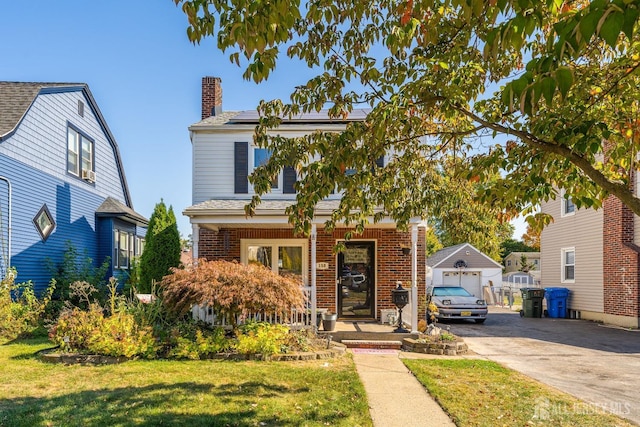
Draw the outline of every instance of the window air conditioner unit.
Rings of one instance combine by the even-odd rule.
[[[89,170],[83,170],[82,173],[82,179],[83,179],[89,182],[95,182],[96,178],[96,174],[95,171]]]

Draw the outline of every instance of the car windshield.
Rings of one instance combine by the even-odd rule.
[[[433,289],[433,295],[436,296],[473,296],[462,287],[437,287]]]

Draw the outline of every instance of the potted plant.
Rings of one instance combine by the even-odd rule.
[[[335,329],[337,320],[337,313],[332,313],[331,311],[327,311],[323,313],[322,314],[322,318],[323,330],[326,331],[332,331]]]

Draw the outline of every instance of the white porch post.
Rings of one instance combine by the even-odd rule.
[[[411,306],[411,333],[418,333],[418,297],[417,274],[417,258],[418,224],[413,223],[411,227],[411,255],[412,259],[411,272],[411,299],[412,297]]]
[[[317,318],[317,308],[316,279],[316,251],[317,233],[317,229],[316,224],[312,224],[311,235],[311,267],[310,274],[311,296],[311,325],[315,327]]]
[[[198,251],[199,247],[199,228],[198,224],[192,224],[192,236],[191,234],[192,242],[192,255],[194,263],[197,262],[199,255]]]

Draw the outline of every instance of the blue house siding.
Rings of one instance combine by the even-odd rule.
[[[53,276],[48,264],[58,265],[62,260],[69,241],[79,252],[80,256],[90,257],[98,265],[104,260],[99,257],[94,211],[103,201],[102,197],[53,177],[0,154],[0,172],[11,181],[13,191],[12,204],[12,246],[11,263],[18,271],[18,281],[32,281],[36,290],[44,290]],[[44,242],[32,220],[45,203],[55,222],[55,227],[51,235]],[[7,210],[7,205],[3,199],[2,210]]]
[[[122,217],[135,234],[137,225],[146,225],[147,220],[133,210],[118,147],[87,86],[83,84],[0,82],[0,93],[2,112],[0,116],[0,175],[12,184],[12,211],[9,215],[8,184],[0,179],[0,274],[4,275],[10,262],[17,270],[19,282],[32,281],[37,291],[45,289],[71,243],[82,259],[90,258],[96,268],[113,255],[114,249],[113,232],[114,220]],[[73,128],[93,143],[92,168],[85,168],[84,172],[95,171],[95,179],[82,179],[82,170],[68,171],[68,128]],[[51,234],[44,236],[33,221],[45,206],[54,224]],[[9,219],[12,223],[11,239],[8,230]],[[7,253],[10,240],[11,252]]]
[[[98,259],[103,260],[109,257],[111,260],[109,268],[106,275],[110,278],[113,274],[113,250],[114,246],[113,235],[113,218],[97,218]]]
[[[101,195],[105,198],[111,196],[124,201],[126,196],[123,184],[125,180],[118,163],[117,148],[109,140],[104,127],[98,119],[99,115],[91,106],[91,102],[80,87],[70,92],[41,94],[37,97],[14,133],[4,141],[0,142],[0,152],[20,161],[27,165],[45,172],[54,177],[76,185],[91,187],[93,192]],[[74,176],[67,174],[67,129],[69,124],[94,140],[96,183],[89,184]],[[78,100],[86,104],[84,117],[77,115]]]

